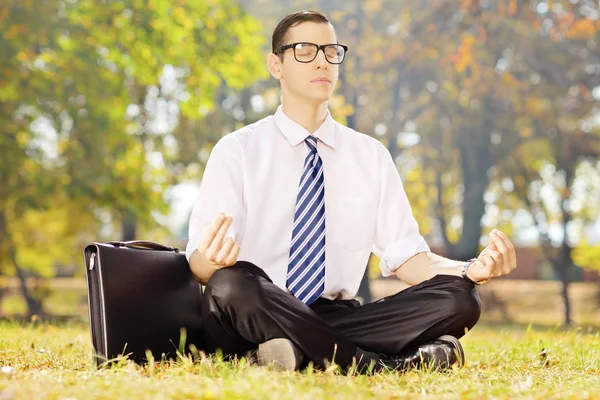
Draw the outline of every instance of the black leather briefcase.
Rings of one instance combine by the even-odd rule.
[[[202,350],[200,302],[202,294],[201,287],[194,279],[184,254],[175,248],[152,242],[142,241],[93,243],[86,246],[84,251],[90,324],[96,366],[125,356],[138,363],[147,363],[147,350],[151,351],[153,359],[157,361],[176,357],[179,350],[187,353],[192,349]]]

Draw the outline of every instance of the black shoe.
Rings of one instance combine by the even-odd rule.
[[[455,364],[459,369],[464,365],[465,361],[464,352],[459,340],[452,336],[448,335],[444,335],[433,341],[422,345],[413,347],[406,350],[401,354],[396,356],[390,356],[384,355],[380,357],[380,362],[383,367],[395,370],[404,371],[415,368],[419,368],[430,369],[438,371],[452,368]]]
[[[279,371],[294,371],[301,367],[303,360],[303,355],[293,342],[285,338],[275,338],[260,344],[257,350],[252,351],[246,356],[251,365],[266,366],[270,366]]]

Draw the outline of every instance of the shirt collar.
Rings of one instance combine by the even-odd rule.
[[[301,143],[310,135],[309,131],[286,115],[283,111],[281,104],[275,114],[275,123],[292,147],[293,147]],[[328,109],[325,121],[323,123],[312,135],[330,147],[335,148],[335,126],[334,121]]]

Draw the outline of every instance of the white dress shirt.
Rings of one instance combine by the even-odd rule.
[[[208,160],[189,224],[189,240],[186,250],[188,260],[200,241],[206,229],[221,211],[234,218],[228,233],[240,244],[239,261],[249,261],[263,269],[277,286],[287,291],[285,286],[297,193],[308,147],[304,141],[310,133],[287,116],[280,106],[276,113],[223,137],[214,147]],[[397,170],[387,149],[376,139],[357,132],[336,122],[328,112],[326,120],[313,135],[318,139],[317,150],[323,162],[325,189],[326,238],[325,289],[323,296],[330,299],[347,299],[355,296],[372,252],[381,258],[380,266],[383,276],[389,276],[406,261],[417,253],[430,251],[419,231]]]

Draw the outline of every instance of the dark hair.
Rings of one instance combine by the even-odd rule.
[[[273,32],[272,41],[272,52],[275,53],[279,48],[285,44],[286,36],[289,29],[300,24],[305,22],[326,23],[331,23],[323,14],[313,10],[303,10],[288,15],[280,21]],[[280,57],[283,61],[283,54],[280,54]]]

